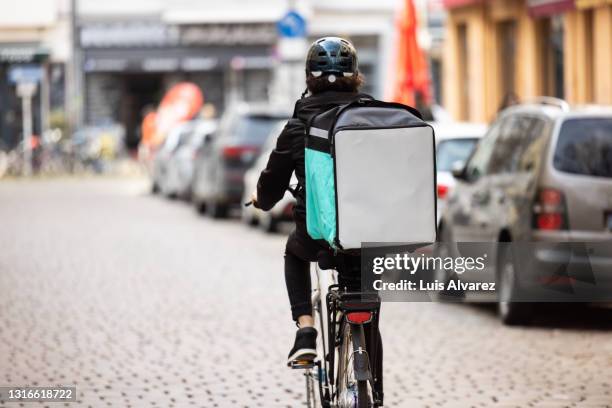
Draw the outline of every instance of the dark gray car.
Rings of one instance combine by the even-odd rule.
[[[229,207],[239,205],[242,199],[244,188],[243,178],[246,171],[254,163],[260,152],[261,148],[272,128],[280,120],[286,120],[291,116],[291,112],[283,108],[277,108],[266,105],[254,105],[238,104],[228,108],[222,118],[218,129],[213,135],[209,135],[197,153],[194,178],[192,187],[193,201],[200,211],[206,213],[215,218],[226,217]]]
[[[602,243],[612,241],[612,109],[601,107],[570,109],[564,102],[547,99],[543,102],[509,108],[501,113],[479,144],[463,169],[455,169],[453,173],[458,180],[455,190],[450,197],[440,225],[439,238],[448,245],[441,245],[442,256],[448,251],[457,256],[457,242],[472,242],[489,243],[493,259],[489,259],[489,267],[480,274],[466,274],[459,276],[462,281],[497,282],[497,296],[488,300],[498,300],[500,318],[507,324],[519,324],[529,320],[533,312],[534,303],[517,301],[519,294],[553,289],[561,293],[570,293],[575,282],[587,271],[604,276],[594,288],[609,293],[612,288],[612,258],[607,250],[597,253],[590,249],[589,256],[572,258],[572,271],[559,279],[559,272],[566,268],[572,246],[556,243]],[[524,253],[516,254],[517,245],[512,244],[512,252],[499,242],[531,243],[527,264]],[[439,270],[436,279],[448,279],[447,272]]]

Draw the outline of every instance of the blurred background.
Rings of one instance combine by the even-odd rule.
[[[96,138],[108,150],[134,153],[140,145],[157,146],[169,130],[161,128],[151,141],[143,133],[143,119],[156,110],[167,91],[179,82],[188,82],[198,86],[210,117],[219,117],[229,105],[239,101],[269,103],[290,106],[303,90],[303,54],[312,40],[330,34],[348,37],[359,51],[359,67],[367,79],[364,91],[378,98],[404,101],[419,105],[437,114],[435,119],[486,123],[492,120],[502,104],[538,96],[553,96],[575,103],[612,104],[610,3],[604,0],[486,0],[388,0],[368,1],[268,0],[255,3],[236,0],[222,2],[142,0],[132,2],[76,0],[24,0],[17,6],[4,1],[0,25],[0,146],[4,152],[34,150],[34,170],[62,167],[62,163],[43,163],[62,153],[78,157],[78,146]],[[4,164],[5,172],[17,173],[18,163]]]
[[[0,316],[0,354],[8,363],[0,365],[0,385],[77,384],[79,406],[299,406],[304,399],[303,378],[285,373],[284,358],[294,335],[282,274],[284,247],[295,201],[289,193],[268,213],[245,206],[283,126],[304,89],[304,58],[311,41],[330,34],[350,39],[358,50],[359,70],[367,77],[363,91],[377,98],[416,106],[436,131],[438,219],[440,241],[612,242],[612,0],[107,0],[0,0]],[[540,305],[537,311],[520,303],[500,302],[497,307],[467,307],[438,303],[385,303],[381,325],[385,348],[386,406],[611,406],[612,357],[609,302]],[[610,250],[572,271],[561,270],[548,254],[532,269],[540,283],[576,287],[584,270],[593,267],[606,275],[612,268]],[[612,283],[599,286],[608,301]],[[520,272],[502,267],[512,279]]]

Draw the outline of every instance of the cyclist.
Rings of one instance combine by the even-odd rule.
[[[293,319],[298,325],[295,341],[288,357],[288,364],[295,360],[310,360],[316,358],[316,340],[317,334],[312,315],[310,269],[310,262],[317,262],[320,251],[329,251],[329,246],[324,242],[315,241],[308,235],[306,227],[304,144],[305,125],[313,115],[339,105],[346,104],[359,98],[371,96],[358,92],[364,80],[358,69],[356,50],[350,42],[337,37],[325,37],[314,42],[308,52],[306,62],[306,90],[300,99],[296,102],[293,115],[278,138],[276,146],[269,158],[266,169],[262,171],[258,182],[257,189],[252,198],[255,206],[264,210],[268,210],[283,197],[288,188],[291,176],[294,171],[298,180],[296,195],[297,202],[295,206],[293,215],[296,226],[287,241],[285,252],[285,277]],[[350,286],[352,290],[359,290],[359,286],[351,283],[351,277],[339,275],[340,287]],[[353,281],[359,278],[359,261],[352,260],[352,270],[355,271]]]

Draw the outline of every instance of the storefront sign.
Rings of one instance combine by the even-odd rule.
[[[0,63],[22,63],[41,62],[45,60],[49,57],[49,52],[46,50],[36,45],[23,44],[25,45],[18,44],[5,46],[0,46]]]
[[[202,25],[181,27],[180,32],[180,46],[227,45],[260,45],[271,44],[275,42],[277,37],[275,26],[272,24],[213,24],[209,25]]]
[[[528,0],[527,6],[528,4],[529,14],[533,17],[539,17],[546,16],[563,13],[564,12],[575,8],[574,0]]]
[[[248,47],[244,46],[233,49],[222,47],[204,47],[193,49],[177,49],[121,50],[89,50],[85,51],[83,68],[86,73],[101,72],[173,72],[177,71],[194,72],[208,71],[230,67],[234,69],[266,69],[271,68],[273,61],[268,47]]]
[[[82,48],[120,48],[143,47],[187,47],[215,45],[256,45],[271,44],[275,42],[277,37],[276,27],[271,23],[215,24],[192,26],[172,26],[159,23],[143,22],[129,22],[127,23],[100,23],[83,26],[80,32],[80,40]]]

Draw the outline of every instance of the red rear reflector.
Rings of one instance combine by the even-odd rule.
[[[539,214],[537,217],[537,227],[542,230],[558,230],[562,228],[563,222],[563,218],[562,214],[556,213],[550,214]]]
[[[537,201],[534,205],[534,226],[539,229],[544,230],[560,230],[566,228],[566,211],[563,193],[555,189],[545,188],[539,192]]]
[[[358,324],[362,324],[367,323],[372,320],[372,312],[349,312],[351,313],[347,313],[347,320],[351,323]]]
[[[437,186],[437,194],[438,198],[443,199],[445,198],[448,192],[449,188],[447,185],[439,184]]]

